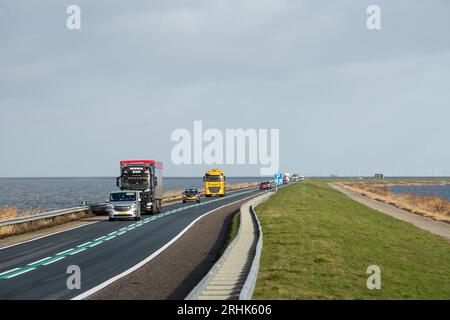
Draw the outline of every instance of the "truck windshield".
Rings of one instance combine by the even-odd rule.
[[[136,193],[132,192],[121,192],[117,193],[112,193],[110,196],[110,201],[116,201],[114,202],[121,201],[136,201]]]
[[[136,189],[145,190],[149,189],[149,182],[148,177],[130,176],[126,176],[125,174],[122,179],[122,188],[127,189],[135,190]]]
[[[206,175],[205,177],[205,181],[219,182],[222,181],[222,176],[220,175]]]

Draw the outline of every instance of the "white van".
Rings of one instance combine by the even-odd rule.
[[[141,220],[141,208],[140,204],[141,200],[139,191],[129,190],[119,191],[111,192],[110,197],[108,211],[110,221],[113,221],[117,219],[128,219]]]

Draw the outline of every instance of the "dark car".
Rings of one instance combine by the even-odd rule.
[[[196,201],[198,204],[200,201],[200,194],[198,190],[199,189],[186,189],[183,193],[183,203],[185,203],[188,201]]]
[[[262,190],[267,190],[271,188],[271,183],[269,182],[264,182],[260,183],[259,189]]]

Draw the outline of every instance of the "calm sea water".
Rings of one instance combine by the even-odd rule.
[[[28,208],[41,208],[47,211],[77,206],[83,201],[90,203],[98,203],[103,202],[108,199],[108,196],[111,191],[118,190],[116,186],[116,178],[103,177],[101,178],[0,178],[0,207],[11,205],[15,205],[21,210]],[[203,188],[202,178],[185,178],[165,177],[163,182],[165,191],[170,189]],[[258,182],[264,181],[268,178],[260,177],[227,177],[227,183]]]
[[[427,186],[396,186],[388,188],[393,192],[397,194],[404,193],[411,193],[419,195],[433,195],[450,200],[450,185],[429,185]]]

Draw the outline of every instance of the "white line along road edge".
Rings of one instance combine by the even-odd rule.
[[[236,236],[216,263],[212,266],[210,270],[185,298],[185,300],[222,300],[229,299],[250,300],[254,290],[259,269],[259,262],[262,249],[262,231],[259,221],[253,208],[264,202],[275,193],[271,192],[257,196],[241,205],[240,211],[241,219],[238,232]],[[253,244],[256,239],[257,243],[253,250]],[[246,278],[242,285],[242,277]],[[254,254],[250,253],[255,250]],[[239,294],[235,293],[239,290]]]
[[[163,246],[148,257],[129,269],[100,284],[71,299],[72,300],[82,300],[99,291],[103,289],[114,282],[127,275],[133,272],[152,260],[170,246],[182,236],[197,222],[204,217],[216,211],[226,207],[253,197],[258,194],[254,194],[252,195],[219,207],[205,213],[197,218],[171,240]]]
[[[23,244],[31,242],[48,237],[54,235],[65,232],[84,227],[103,221],[104,220],[97,220],[99,221],[90,222],[77,226],[53,232],[54,233],[44,234],[44,235],[33,238],[19,242],[4,246],[5,247],[0,247],[0,251],[6,249]]]

